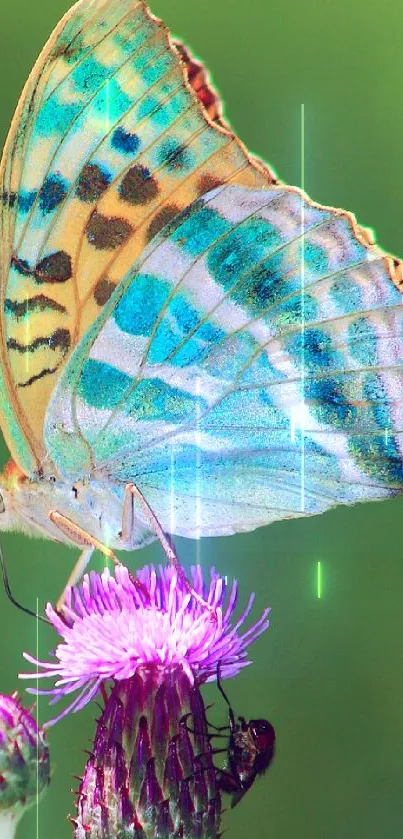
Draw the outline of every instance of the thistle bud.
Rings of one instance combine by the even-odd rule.
[[[0,839],[13,839],[16,827],[24,811],[34,803],[50,782],[49,750],[42,732],[31,715],[20,703],[16,694],[9,696],[0,693]]]

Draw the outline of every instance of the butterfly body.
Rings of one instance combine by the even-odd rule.
[[[87,543],[80,534],[84,534],[108,548],[120,550],[131,550],[145,545],[155,537],[151,535],[149,525],[144,521],[141,510],[137,510],[135,521],[126,540],[122,536],[122,524],[124,501],[124,489],[112,482],[91,477],[84,481],[78,480],[73,484],[56,473],[55,469],[30,477],[23,475],[13,462],[7,464],[2,483],[3,510],[0,514],[0,522],[3,529],[22,531],[34,538],[48,538],[74,546],[84,548]],[[75,526],[62,528],[53,522],[50,515],[55,510],[63,519]]]
[[[0,480],[5,506],[0,528],[22,529],[75,545],[112,549],[140,547],[152,538],[147,521],[130,488],[137,488],[166,532],[191,537],[222,535],[251,530],[276,520],[320,513],[337,504],[386,498],[403,491],[403,371],[402,262],[383,253],[349,213],[316,204],[296,188],[280,185],[270,168],[250,155],[223,120],[220,102],[203,68],[139,0],[86,0],[77,4],[57,26],[28,80],[10,130],[0,169],[0,419],[15,464]]]

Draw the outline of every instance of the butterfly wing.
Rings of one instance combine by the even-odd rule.
[[[69,354],[91,324],[117,284],[157,230],[215,183],[231,181],[257,187],[273,179],[269,171],[250,159],[238,140],[221,123],[219,102],[203,70],[184,47],[174,45],[160,21],[151,16],[142,0],[81,0],[59,24],[39,58],[25,88],[7,140],[0,173],[1,225],[1,270],[0,337],[2,357],[0,392],[2,427],[14,458],[27,474],[40,467],[46,456],[42,433],[44,414],[52,391]]]
[[[75,479],[95,472],[115,486],[135,482],[167,531],[190,536],[225,534],[251,529],[277,519],[319,513],[336,504],[384,497],[402,490],[403,370],[401,264],[382,253],[348,213],[315,205],[295,189],[277,186],[262,191],[227,185],[204,195],[159,233],[120,286],[69,361],[52,399],[46,421],[46,442],[61,471]]]

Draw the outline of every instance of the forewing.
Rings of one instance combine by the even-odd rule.
[[[4,151],[0,177],[1,219],[1,343],[4,381],[0,382],[3,429],[15,459],[26,472],[39,468],[46,455],[42,435],[44,413],[51,393],[62,368],[73,349],[130,266],[156,232],[199,195],[217,183],[231,181],[254,186],[266,184],[272,179],[269,171],[250,159],[242,146],[222,124],[220,105],[204,71],[183,46],[175,47],[162,23],[150,15],[144,3],[139,0],[83,0],[61,21],[38,60],[23,93]]]
[[[73,477],[94,471],[121,485],[134,480],[167,531],[193,536],[245,531],[277,519],[319,513],[336,504],[386,497],[402,490],[403,355],[402,332],[401,265],[376,248],[348,213],[314,205],[296,190],[279,186],[259,191],[230,186],[219,188],[198,200],[156,238],[111,300],[70,361],[53,398],[47,421],[47,442],[58,466]]]

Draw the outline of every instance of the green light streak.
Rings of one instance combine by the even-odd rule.
[[[318,599],[322,599],[322,572],[321,561],[317,561],[317,595]]]
[[[301,319],[300,329],[302,342],[301,365],[301,369],[300,373],[301,377],[302,410],[305,405],[305,207],[303,199],[301,199],[301,266],[300,289]],[[305,512],[305,430],[304,425],[305,419],[301,427],[300,472],[300,506],[301,512]],[[301,189],[305,192],[305,106],[301,102]],[[304,409],[302,415],[304,418]]]

